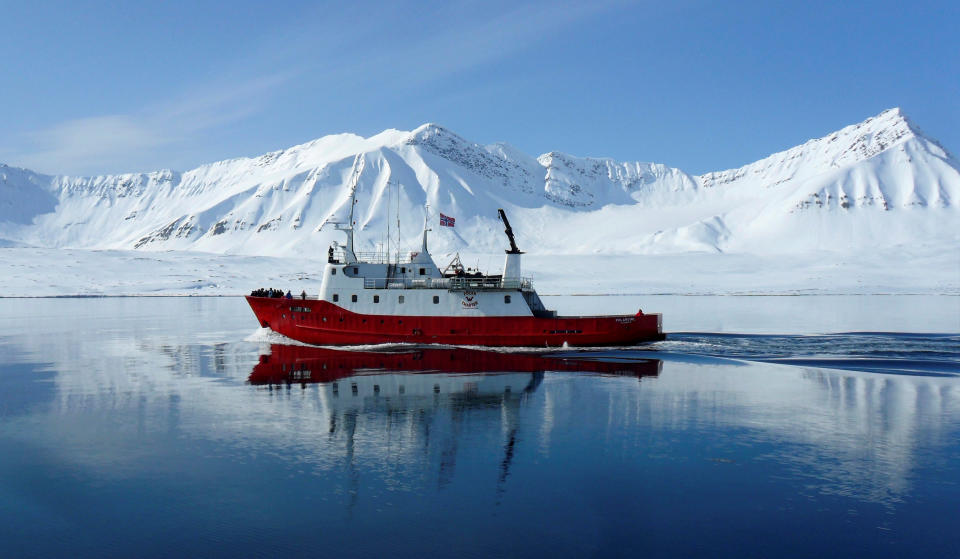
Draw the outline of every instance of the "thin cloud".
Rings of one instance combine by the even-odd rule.
[[[399,44],[389,45],[377,39],[387,31],[396,17],[363,18],[359,8],[303,19],[314,23],[279,29],[234,59],[235,63],[207,82],[190,88],[167,102],[152,104],[130,114],[97,115],[62,122],[48,128],[22,135],[18,149],[3,150],[14,155],[4,158],[12,163],[41,171],[71,174],[95,174],[151,170],[170,166],[171,160],[183,161],[202,132],[212,132],[264,112],[272,95],[291,84],[294,78],[307,95],[322,103],[324,86],[335,85],[339,92],[377,87],[381,90],[416,88],[516,53],[559,32],[583,18],[609,9],[616,4],[588,3],[568,5],[529,5],[500,9],[484,4],[472,5],[487,17],[467,17],[471,5],[438,8],[432,28],[405,31]]]
[[[388,33],[384,26],[394,18],[385,17],[378,20],[380,25],[354,26],[349,34],[335,33],[336,41],[295,41],[304,47],[296,52],[296,60],[322,58],[312,68],[353,87],[368,87],[410,89],[421,88],[427,83],[447,78],[520,52],[563,31],[570,26],[588,17],[612,10],[621,2],[597,2],[588,3],[554,4],[522,4],[505,8],[487,3],[472,4],[484,15],[478,16],[459,3],[423,16],[425,20],[439,22],[406,29],[406,33],[391,33],[392,44],[387,45],[381,36]]]
[[[429,64],[415,66],[417,76],[426,79],[436,79],[500,59],[522,50],[555,34],[582,18],[609,9],[608,5],[599,2],[580,5],[546,7],[538,5],[522,5],[487,20],[479,20],[462,27],[449,28],[443,33],[426,37],[420,42],[394,52],[392,58],[399,60],[429,60]]]
[[[32,169],[47,171],[52,166],[55,171],[66,170],[84,172],[107,168],[114,168],[116,164],[128,165],[132,156],[168,143],[170,139],[160,130],[128,115],[107,115],[65,121],[47,129],[28,134],[26,138],[33,150],[14,159],[16,163]]]
[[[27,148],[12,158],[14,164],[45,172],[82,175],[154,170],[158,166],[157,150],[175,146],[198,133],[244,119],[261,110],[263,101],[274,89],[283,85],[293,75],[280,73],[239,83],[208,85],[193,90],[176,99],[161,105],[148,107],[134,114],[101,115],[64,121],[48,128],[26,134],[24,138]]]

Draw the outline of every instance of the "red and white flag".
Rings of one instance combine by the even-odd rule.
[[[447,216],[441,213],[440,214],[440,226],[455,227],[455,218],[453,217]]]

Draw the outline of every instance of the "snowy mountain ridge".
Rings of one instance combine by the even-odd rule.
[[[325,224],[347,218],[350,188],[356,185],[358,240],[364,248],[414,246],[424,218],[424,207],[458,218],[455,229],[434,227],[433,242],[441,251],[498,252],[503,242],[495,208],[507,208],[524,250],[548,253],[664,253],[689,251],[774,253],[822,249],[848,251],[921,242],[956,243],[960,211],[960,163],[939,144],[923,135],[897,108],[740,168],[694,176],[661,164],[578,157],[553,151],[534,158],[506,144],[481,146],[433,123],[408,132],[388,130],[369,138],[340,133],[253,158],[238,158],[211,163],[183,173],[172,171],[88,177],[49,176],[0,165],[0,245],[110,249],[179,250],[291,256],[323,254],[329,242],[342,236]]]

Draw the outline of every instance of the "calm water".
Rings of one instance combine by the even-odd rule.
[[[951,314],[932,309],[923,334],[892,333],[890,308],[951,307],[958,298],[840,302],[811,298],[807,309],[854,305],[860,313],[852,318],[806,316],[777,330],[764,310],[742,310],[715,333],[681,333],[654,345],[625,349],[526,353],[396,347],[347,352],[287,345],[259,330],[243,300],[234,298],[0,299],[0,556],[423,556],[799,556],[949,557],[960,548],[956,521],[960,492],[960,339]],[[695,324],[697,315],[677,310],[691,301],[661,301],[679,325]],[[798,301],[754,297],[755,305],[789,307]],[[730,305],[730,298],[693,307]],[[837,334],[851,329],[888,332]]]

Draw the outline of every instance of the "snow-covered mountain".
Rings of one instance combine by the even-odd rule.
[[[415,246],[428,203],[433,220],[439,212],[456,217],[456,228],[433,227],[433,246],[443,251],[498,252],[505,243],[495,209],[506,208],[524,251],[550,253],[637,253],[694,251],[776,253],[821,249],[845,251],[919,243],[956,243],[960,226],[960,162],[935,141],[927,137],[896,108],[865,121],[740,168],[697,176],[659,164],[576,157],[554,151],[535,158],[505,144],[479,145],[435,124],[426,124],[410,132],[389,130],[368,138],[347,134],[334,135],[263,156],[215,162],[183,173],[171,171],[91,177],[48,176],[0,165],[0,245],[111,249],[180,250],[284,256],[323,256],[329,243],[342,236],[326,223],[347,219],[350,189],[356,184],[358,242],[370,249],[387,242],[388,226],[391,246]]]

